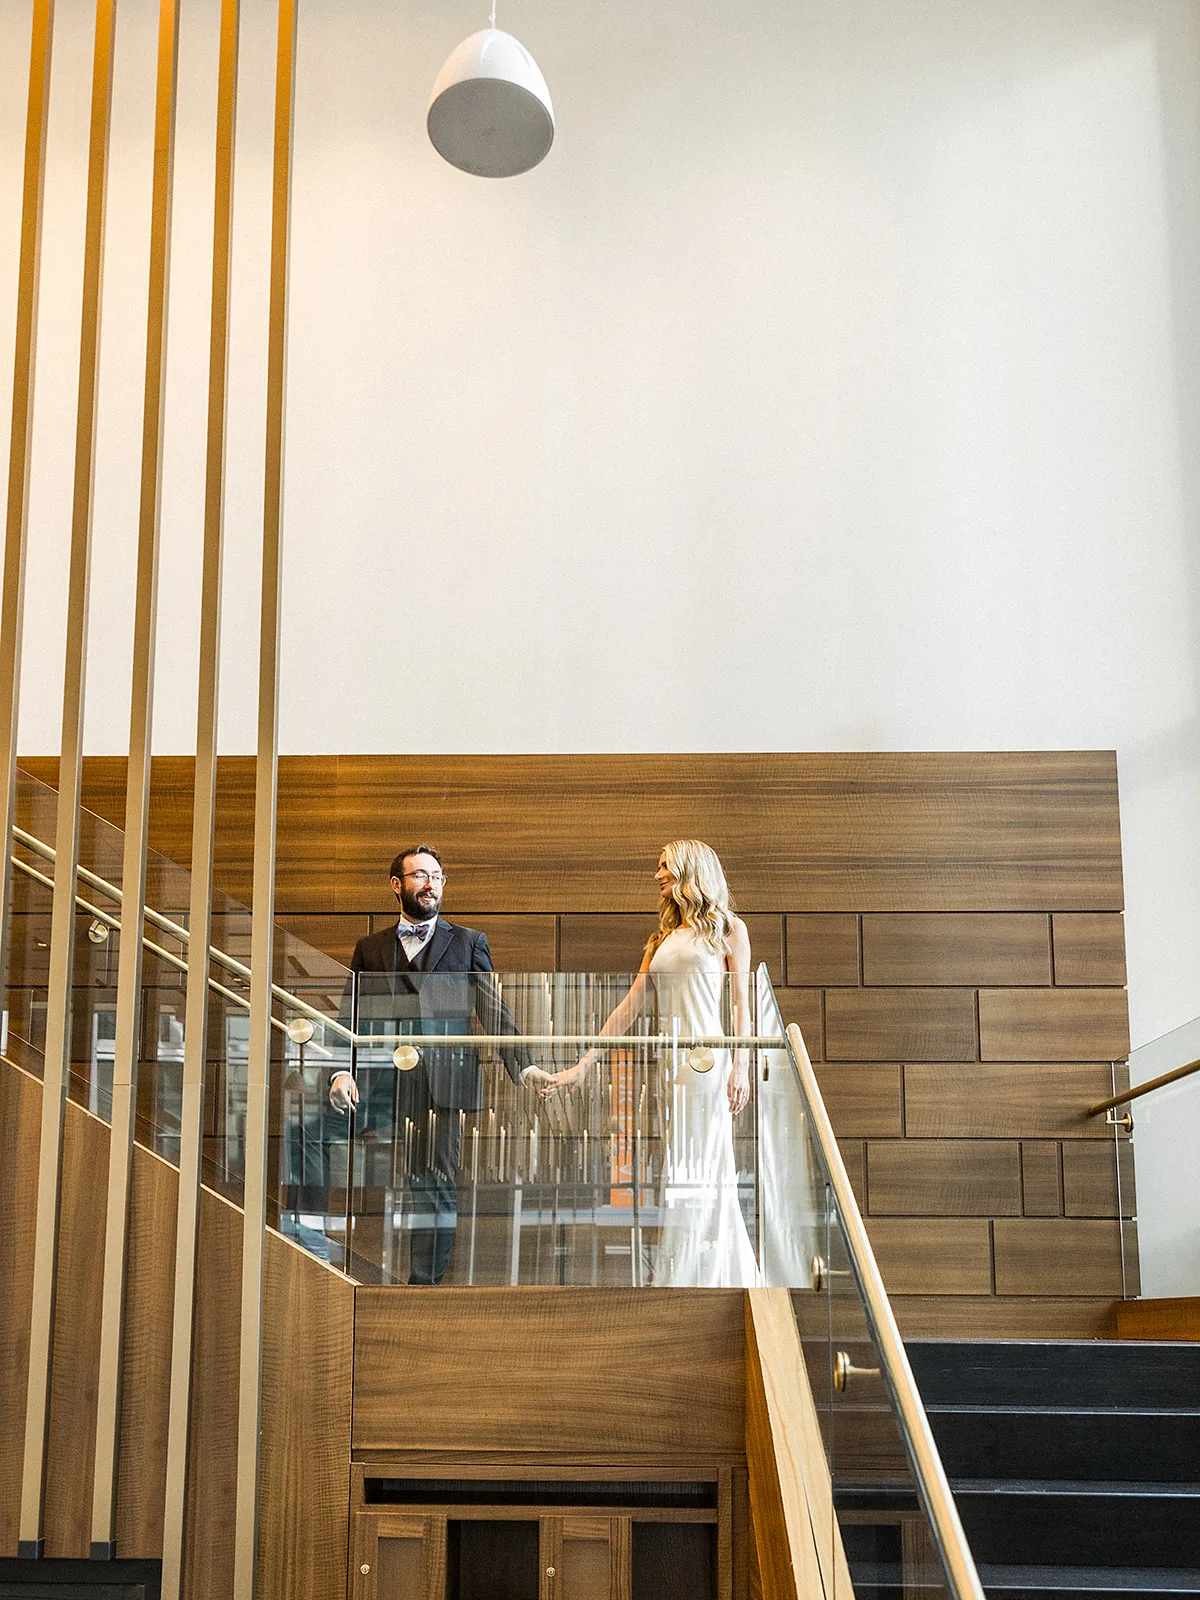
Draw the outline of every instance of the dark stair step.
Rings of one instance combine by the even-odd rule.
[[[1132,1596],[1139,1600],[1200,1595],[1200,1570],[1141,1568],[982,1564],[978,1572],[989,1600],[1082,1600]],[[900,1600],[906,1589],[919,1588],[928,1596],[949,1593],[940,1570],[931,1568],[918,1573],[894,1560],[850,1559],[849,1566],[857,1600]]]
[[[1064,1566],[1024,1566],[984,1563],[979,1568],[980,1578],[990,1600],[1064,1600],[1085,1600],[1089,1597],[1136,1596],[1136,1600],[1157,1600],[1175,1596],[1200,1595],[1200,1569],[1176,1569],[1128,1567]]]
[[[964,1406],[929,1406],[929,1419],[947,1474],[954,1478],[978,1477],[1200,1483],[1200,1412],[1017,1407],[1006,1409]]]
[[[914,1340],[905,1346],[925,1405],[1112,1407],[1125,1410],[1200,1409],[1200,1343],[1130,1341],[962,1341]]]
[[[950,1480],[967,1539],[977,1563],[1123,1567],[1200,1568],[1200,1487],[1193,1483],[1165,1484],[992,1480],[974,1479]]]

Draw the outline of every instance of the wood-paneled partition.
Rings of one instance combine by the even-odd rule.
[[[334,1600],[345,1594],[355,1290],[350,1281],[269,1229],[266,1235],[266,1311],[258,1594],[269,1600]],[[66,1109],[46,1494],[46,1557],[80,1559],[89,1555],[101,1324],[104,1208],[111,1128],[70,1101]],[[124,1559],[157,1559],[162,1553],[178,1169],[135,1144],[122,1377],[116,1551]],[[190,1445],[186,1591],[193,1600],[224,1600],[232,1593],[242,1212],[207,1189],[201,1196]],[[16,1555],[23,1443],[24,1381],[33,1286],[34,1199],[42,1086],[35,1077],[0,1059],[0,1352],[6,1382],[0,1390],[0,1558]]]
[[[1112,752],[562,756],[291,757],[280,760],[277,916],[300,937],[345,961],[356,938],[394,916],[386,869],[397,847],[429,841],[446,857],[446,915],[485,928],[501,969],[632,970],[655,919],[654,862],[668,837],[702,836],[719,851],[760,960],[768,962],[787,1017],[802,1026],[903,1330],[922,1334],[1076,1336],[1110,1331],[1113,1300],[1136,1291],[1136,1260],[1119,1214],[1132,1211],[1132,1165],[1124,1142],[1119,1185],[1113,1133],[1085,1109],[1112,1091],[1113,1067],[1128,1055],[1117,774]],[[243,901],[250,895],[253,761],[229,757],[218,774],[217,884]],[[160,757],[152,771],[151,844],[186,865],[191,839],[191,761]],[[85,804],[120,825],[125,783],[124,760],[92,757],[85,765]],[[28,771],[53,783],[54,761],[25,761]]]

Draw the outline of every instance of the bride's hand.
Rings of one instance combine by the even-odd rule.
[[[727,1084],[727,1095],[732,1114],[736,1115],[747,1105],[750,1095],[749,1074],[745,1063],[735,1062],[730,1073]]]
[[[561,1086],[573,1091],[579,1088],[584,1081],[592,1066],[592,1062],[586,1059],[582,1059],[573,1067],[562,1071],[554,1075],[553,1081],[556,1087]]]
[[[579,1087],[592,1064],[582,1059],[576,1066],[551,1075],[538,1070],[536,1076],[532,1071],[527,1077],[532,1081],[543,1099],[550,1097],[562,1087],[572,1091]]]

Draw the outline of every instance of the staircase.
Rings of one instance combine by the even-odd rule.
[[[1046,1600],[1135,1595],[1141,1600],[1200,1593],[1200,1344],[1133,1342],[961,1343],[917,1340],[906,1347],[987,1595],[995,1600]]]

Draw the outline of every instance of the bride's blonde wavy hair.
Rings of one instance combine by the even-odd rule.
[[[715,951],[724,954],[728,948],[728,937],[733,921],[733,907],[726,879],[716,852],[704,842],[692,839],[677,839],[665,844],[662,855],[676,881],[661,904],[659,926],[648,942],[651,953],[673,931],[683,926],[691,928]]]

